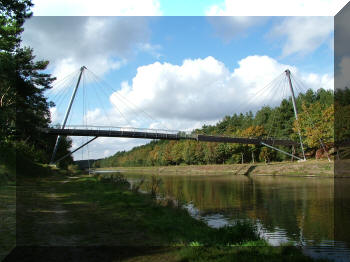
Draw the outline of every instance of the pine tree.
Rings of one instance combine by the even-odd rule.
[[[30,9],[33,5],[30,0],[0,0],[0,76],[0,143],[11,143],[15,145],[21,144],[23,146],[34,147],[35,151],[41,152],[41,156],[34,160],[46,162],[55,142],[55,138],[43,134],[37,129],[48,127],[50,120],[50,114],[49,107],[54,104],[47,101],[43,93],[52,87],[51,84],[56,79],[49,74],[42,72],[48,67],[49,61],[36,61],[31,48],[21,46],[21,34],[23,30],[24,21],[32,16]],[[66,141],[64,153],[67,153],[67,148],[71,145],[70,141]]]

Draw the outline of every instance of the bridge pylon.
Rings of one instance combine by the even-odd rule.
[[[66,111],[62,127],[62,129],[64,129],[70,112],[72,105],[76,95],[76,93],[80,84],[81,78],[84,70],[87,69],[84,65],[80,68],[80,72],[78,80],[76,85],[73,91],[68,107]],[[54,164],[54,161],[58,146],[60,142],[61,137],[62,136],[58,135],[55,145],[52,155],[51,159],[50,164]]]
[[[290,75],[291,73],[289,69],[288,68],[285,72],[289,82],[290,91],[291,91],[293,107],[295,115],[295,119],[298,120],[298,114],[296,105],[294,92],[292,83]],[[298,127],[298,132],[300,143],[301,148],[303,156],[303,160],[305,161],[306,160],[305,155],[303,144],[302,140],[301,135],[300,129]]]

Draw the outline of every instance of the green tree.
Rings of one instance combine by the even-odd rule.
[[[305,144],[310,148],[316,148],[321,146],[320,142],[334,144],[334,107],[333,105],[326,107],[319,102],[316,102],[311,105],[307,107],[304,103],[302,107],[303,111],[299,114],[298,121],[294,121],[294,131],[296,132],[300,129],[301,134],[304,138]]]
[[[176,142],[172,148],[171,155],[172,153],[172,157],[176,165],[178,165],[182,163],[183,161],[183,153],[182,155],[184,145],[183,144],[182,142]]]
[[[25,145],[29,147],[34,147],[36,151],[41,153],[39,158],[34,160],[43,161],[48,161],[48,156],[53,147],[48,150],[48,145],[54,144],[54,138],[43,134],[39,129],[48,127],[50,120],[50,113],[49,108],[53,103],[48,102],[43,93],[52,87],[51,84],[56,79],[49,74],[41,72],[47,68],[49,61],[36,61],[31,48],[21,46],[21,37],[24,21],[32,16],[30,9],[33,5],[30,0],[2,0],[0,3],[0,68],[0,126],[0,143],[15,143]],[[68,140],[63,143],[63,147],[66,151],[71,144]],[[22,141],[24,143],[16,143]]]

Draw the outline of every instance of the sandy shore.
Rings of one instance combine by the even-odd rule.
[[[95,169],[99,171],[104,170],[112,170],[120,172],[134,172],[166,174],[171,174],[175,173],[179,175],[198,174],[216,174],[229,173],[235,175],[276,175],[299,176],[311,176],[330,177],[334,177],[334,161],[328,162],[328,160],[308,160],[304,162],[276,162],[267,164],[263,163],[257,163],[225,165],[194,165],[172,166],[146,167],[119,167],[99,168]],[[342,168],[341,176],[346,176],[346,169]],[[342,166],[346,166],[350,163],[342,163]]]

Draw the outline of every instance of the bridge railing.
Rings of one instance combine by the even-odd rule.
[[[166,129],[156,129],[144,128],[126,127],[104,126],[96,126],[88,125],[90,126],[82,125],[67,125],[66,124],[65,129],[82,130],[92,130],[111,131],[115,131],[136,132],[144,132],[158,134],[171,134],[176,135],[176,134],[182,137],[191,137],[195,139],[196,135],[189,131],[172,130]],[[60,125],[51,125],[50,128],[60,129],[63,127]]]
[[[66,125],[64,129],[82,130],[115,131],[138,132],[144,132],[158,134],[166,134],[177,135],[181,138],[186,138],[197,139],[197,135],[202,135],[220,137],[226,137],[230,138],[233,135],[217,134],[196,134],[191,131],[185,131],[165,129],[154,129],[146,128],[124,127],[106,126],[102,126],[88,125],[90,126],[82,125]],[[253,139],[257,139],[269,140],[273,142],[273,140],[291,140],[290,138],[280,137],[279,138],[273,137],[264,136],[256,137],[247,137],[233,136],[236,138]],[[59,125],[51,125],[50,128],[60,129],[63,128]]]
[[[279,137],[263,136],[244,136],[246,137],[234,135],[218,134],[198,134],[201,135],[212,136],[221,137],[225,137],[229,138],[232,137],[246,139],[257,139],[272,140],[270,141],[277,140],[291,140],[290,138],[286,137]]]

